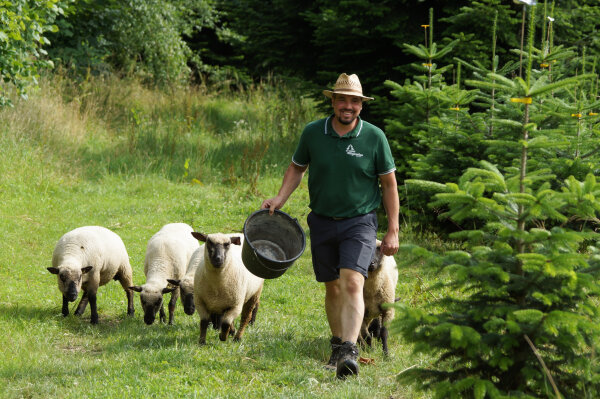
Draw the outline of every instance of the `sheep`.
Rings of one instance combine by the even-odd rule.
[[[381,251],[381,241],[377,240],[377,245],[376,250],[368,270],[368,276],[363,288],[363,295],[365,306],[365,310],[359,340],[364,345],[365,343],[370,346],[372,338],[376,337],[381,340],[384,354],[388,356],[388,349],[387,340],[388,336],[387,325],[394,317],[394,308],[390,306],[382,306],[385,304],[391,304],[395,302],[395,293],[398,277],[398,272],[395,261],[393,257],[383,255]]]
[[[57,275],[58,287],[63,296],[62,313],[65,318],[69,313],[68,303],[76,300],[80,290],[83,290],[83,295],[74,313],[77,317],[83,314],[89,301],[91,312],[91,324],[98,324],[97,301],[97,293],[98,287],[106,284],[112,279],[119,281],[125,291],[127,298],[127,315],[134,316],[133,292],[128,288],[132,283],[132,270],[124,243],[117,234],[106,228],[98,226],[84,226],[65,233],[58,241],[53,252],[52,261],[52,266],[46,269],[51,273]]]
[[[163,305],[163,294],[172,293],[168,306],[169,314],[169,325],[173,324],[176,300],[179,296],[179,281],[184,275],[191,256],[199,246],[198,242],[191,235],[193,228],[184,223],[172,223],[164,226],[150,238],[147,247],[144,264],[144,271],[146,278],[146,283],[140,286],[129,287],[134,291],[140,293],[140,298],[144,314],[144,322],[148,325],[153,324],[157,312],[160,312],[160,321],[165,323],[165,313]]]
[[[196,309],[201,319],[199,345],[206,345],[206,334],[208,326],[212,321],[214,329],[220,329],[219,339],[226,342],[228,335],[234,335],[234,341],[240,341],[247,325],[255,319],[259,304],[264,280],[250,273],[242,263],[241,254],[241,247],[242,239],[238,236],[229,236],[221,233],[209,234],[194,232],[193,236],[200,241],[205,242],[204,257],[197,267],[194,282],[194,300]],[[239,326],[236,334],[233,322],[241,314]]]
[[[193,294],[194,290],[194,279],[196,270],[198,266],[203,259],[204,255],[204,248],[205,244],[203,244],[195,250],[190,259],[187,268],[185,276],[181,280],[179,285],[181,297],[181,301],[185,312],[188,315],[192,315],[195,313],[194,296]],[[227,234],[231,237],[239,237],[243,242],[243,234],[235,233],[231,234]],[[214,327],[219,328],[216,323]]]

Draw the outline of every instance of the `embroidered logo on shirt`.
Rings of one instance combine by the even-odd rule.
[[[360,153],[357,153],[352,145],[350,143],[346,149],[346,153],[349,155],[354,156],[359,158],[364,156]]]

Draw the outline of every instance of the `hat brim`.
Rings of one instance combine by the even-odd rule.
[[[355,92],[343,90],[332,91],[330,90],[323,90],[323,92],[322,92],[326,97],[331,98],[334,93],[337,94],[341,94],[353,96],[362,98],[365,101],[370,101],[375,99],[373,97],[369,97],[358,94]]]

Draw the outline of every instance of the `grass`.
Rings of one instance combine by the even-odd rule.
[[[61,76],[44,79],[41,90],[27,102],[15,101],[15,108],[0,110],[0,233],[3,238],[0,253],[0,398],[208,397],[213,398],[263,397],[274,398],[419,398],[423,395],[397,383],[395,376],[404,369],[427,360],[414,357],[397,335],[390,338],[390,358],[384,358],[379,345],[360,354],[375,359],[375,365],[362,366],[360,377],[341,382],[322,367],[329,354],[329,333],[323,307],[324,287],[314,281],[309,249],[282,278],[266,280],[256,324],[248,328],[241,343],[219,341],[216,333],[210,329],[206,346],[198,346],[199,316],[186,316],[178,303],[174,325],[144,325],[138,295],[135,318],[127,318],[125,295],[116,281],[100,288],[98,298],[99,326],[89,325],[89,308],[81,318],[60,316],[61,299],[55,277],[47,272],[55,242],[64,233],[82,225],[102,225],[115,231],[124,240],[134,269],[134,284],[144,283],[143,260],[147,240],[166,223],[185,222],[202,232],[239,232],[247,215],[258,208],[264,198],[275,195],[303,124],[316,116],[310,103],[286,91],[259,86],[249,93],[215,93],[186,91],[167,93],[148,91],[135,82],[89,80],[76,85]],[[417,270],[401,270],[397,293],[409,303],[416,303],[425,295],[416,282]],[[283,209],[306,226],[308,194],[305,180]]]

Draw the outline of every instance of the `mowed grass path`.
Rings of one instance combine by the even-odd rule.
[[[390,336],[390,358],[384,359],[379,345],[360,354],[375,359],[375,365],[362,365],[360,376],[343,382],[322,367],[329,354],[329,332],[323,307],[324,287],[314,281],[309,248],[287,273],[278,279],[266,280],[256,324],[248,328],[241,342],[220,342],[215,331],[210,329],[206,346],[198,346],[199,317],[186,315],[178,302],[173,326],[157,323],[146,327],[138,295],[135,296],[135,317],[127,318],[125,293],[115,280],[98,289],[99,325],[90,326],[89,307],[81,318],[70,315],[64,319],[60,313],[61,299],[55,276],[47,272],[55,242],[66,232],[82,225],[102,225],[121,235],[130,256],[135,284],[144,284],[143,263],[147,240],[166,223],[184,222],[203,232],[240,232],[247,216],[259,207],[263,197],[274,195],[278,189],[285,162],[250,185],[245,179],[216,181],[198,184],[166,178],[156,174],[109,174],[93,179],[85,168],[98,167],[56,154],[41,143],[22,138],[19,134],[3,131],[0,142],[0,359],[0,397],[5,398],[188,398],[301,398],[305,397],[348,398],[405,398],[422,397],[411,389],[399,385],[395,378],[399,372],[422,361],[413,357],[397,336]],[[283,210],[297,218],[306,230],[308,193],[305,180]],[[416,270],[401,270],[397,294],[407,300],[413,295]]]

